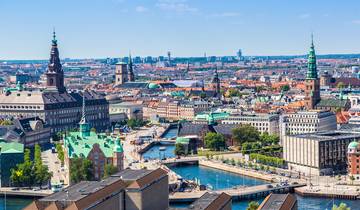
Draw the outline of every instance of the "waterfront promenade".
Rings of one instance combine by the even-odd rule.
[[[9,196],[24,197],[44,197],[49,195],[53,193],[53,191],[49,189],[43,190],[39,190],[35,191],[30,189],[21,189],[21,188],[14,190],[14,188],[12,187],[4,187],[0,188],[0,194],[3,195]]]
[[[289,192],[293,191],[294,188],[300,187],[306,185],[304,184],[297,184],[283,185],[281,186],[277,184],[265,184],[263,185],[252,186],[248,187],[244,186],[238,187],[234,187],[229,189],[225,189],[213,191],[203,191],[183,192],[179,192],[171,194],[170,194],[169,198],[170,202],[190,202],[195,200],[201,197],[204,193],[209,192],[213,192],[220,193],[224,192],[228,194],[233,197],[233,199],[237,200],[240,199],[246,199],[251,198],[262,197],[273,192]]]
[[[272,174],[267,174],[261,173],[257,171],[253,171],[248,169],[236,167],[228,165],[218,162],[216,162],[204,159],[200,159],[199,161],[199,165],[217,169],[242,175],[250,177],[259,179],[270,182],[274,182],[279,181],[280,177],[281,179],[282,177]]]

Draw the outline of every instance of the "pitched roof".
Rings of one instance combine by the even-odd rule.
[[[317,105],[316,103],[316,107],[336,107],[343,108],[347,107],[349,102],[348,100],[334,99],[321,99]]]
[[[289,194],[271,194],[267,196],[261,204],[258,209],[261,210],[288,210],[293,209],[296,204],[297,206],[297,200],[295,196],[291,194],[287,193]]]
[[[64,144],[67,149],[67,150],[69,157],[80,157],[82,156],[87,157],[90,152],[95,144],[98,144],[101,150],[107,158],[113,156],[113,151],[116,145],[116,147],[120,146],[116,144],[116,139],[111,137],[104,134],[98,134],[94,132],[90,132],[90,136],[86,137],[81,137],[81,133],[79,132],[70,132],[70,133],[65,139],[65,144]]]
[[[140,189],[145,187],[149,185],[155,181],[167,175],[166,171],[160,168],[159,168],[155,170],[146,170],[144,169],[140,170],[136,170],[126,169],[120,172],[113,175],[111,176],[117,177],[121,177],[122,180],[129,183],[128,189]]]
[[[231,196],[223,192],[224,193],[219,194],[206,192],[206,193],[201,196],[201,197],[191,204],[189,209],[204,210],[217,210],[222,209],[232,200]]]
[[[3,154],[12,153],[24,153],[24,145],[20,143],[14,142],[6,143],[8,142],[0,142],[1,153]]]

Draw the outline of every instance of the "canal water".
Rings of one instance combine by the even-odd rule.
[[[169,129],[163,134],[162,135],[161,137],[164,138],[169,139],[177,137],[177,133],[178,131],[177,127],[173,127]]]
[[[196,179],[200,180],[200,184],[204,184],[209,186],[213,189],[220,189],[229,188],[235,186],[243,185],[250,186],[258,185],[267,183],[267,182],[260,180],[224,171],[196,165],[191,165],[189,166],[185,166],[171,167],[172,170],[184,178],[193,180]],[[296,195],[298,200],[298,204],[299,210],[331,210],[333,203],[333,199],[319,198],[315,198],[303,197]],[[346,200],[338,199],[334,199],[334,203],[338,205],[342,202],[346,203],[352,210],[356,209],[360,209],[359,207],[360,201]],[[246,209],[247,206],[250,201],[248,200],[237,202],[233,202],[233,209],[240,210]],[[189,204],[173,204],[170,206],[180,208],[185,207]],[[261,203],[264,198],[260,198],[255,201]]]
[[[158,144],[160,145],[155,145],[150,148],[149,150],[142,154],[142,158],[145,159],[149,160],[158,159],[171,158],[175,157],[174,151],[175,147],[175,145],[163,144]],[[162,151],[159,149],[162,148],[161,147],[166,149]]]
[[[27,206],[28,205],[33,201],[33,199],[19,198],[11,198],[7,197],[6,200],[6,209],[5,206],[5,199],[4,197],[0,197],[0,210],[5,210],[3,209],[10,210],[20,210]]]

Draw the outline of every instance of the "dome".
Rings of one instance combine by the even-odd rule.
[[[150,83],[148,87],[150,88],[148,89],[156,89],[160,87],[158,84],[154,83]]]
[[[348,145],[348,149],[356,149],[358,147],[359,143],[359,142],[354,141],[352,142]]]

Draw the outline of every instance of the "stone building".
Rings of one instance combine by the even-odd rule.
[[[64,136],[65,164],[69,170],[69,174],[73,158],[85,158],[91,161],[93,165],[93,171],[94,177],[97,181],[102,178],[104,174],[104,168],[106,164],[112,165],[116,167],[120,171],[124,169],[124,151],[121,143],[120,138],[114,138],[106,134],[102,133],[98,133],[91,131],[90,126],[86,119],[85,99],[83,102],[83,110],[82,119],[80,123],[79,132],[71,132],[67,135]],[[70,175],[66,177],[70,177]]]
[[[38,117],[30,117],[28,118],[15,119],[13,122],[13,125],[4,126],[0,126],[0,138],[1,138],[8,142],[17,142],[23,144],[27,147],[32,147],[36,144],[42,144],[49,143],[51,137],[50,128],[44,124],[44,121]]]
[[[43,90],[28,90],[20,85],[17,89],[6,89],[3,94],[0,95],[0,116],[6,117],[19,118],[35,116],[39,116],[50,128],[52,134],[73,128],[75,128],[81,117],[81,106],[82,98],[84,97],[87,104],[86,109],[88,115],[88,119],[92,126],[99,130],[105,130],[109,125],[109,107],[108,103],[104,97],[91,90],[85,91],[84,93],[74,92],[67,92],[64,85],[64,73],[60,62],[57,41],[54,33],[48,67],[46,74],[46,88]]]
[[[306,175],[331,175],[334,173],[342,173],[347,171],[348,147],[349,143],[360,138],[360,133],[345,131],[335,130],[337,131],[331,131],[285,136],[283,140],[283,157],[291,171],[300,173]]]
[[[259,132],[263,133],[266,132],[270,134],[280,135],[279,134],[279,115],[277,114],[272,114],[252,113],[244,113],[236,115],[234,114],[229,115],[226,119],[221,120],[221,124],[248,124],[256,128]]]
[[[309,133],[313,133],[323,131],[332,131],[337,129],[336,115],[332,111],[312,110],[304,111],[283,115],[280,118],[280,141],[285,137],[283,136],[289,135]]]

